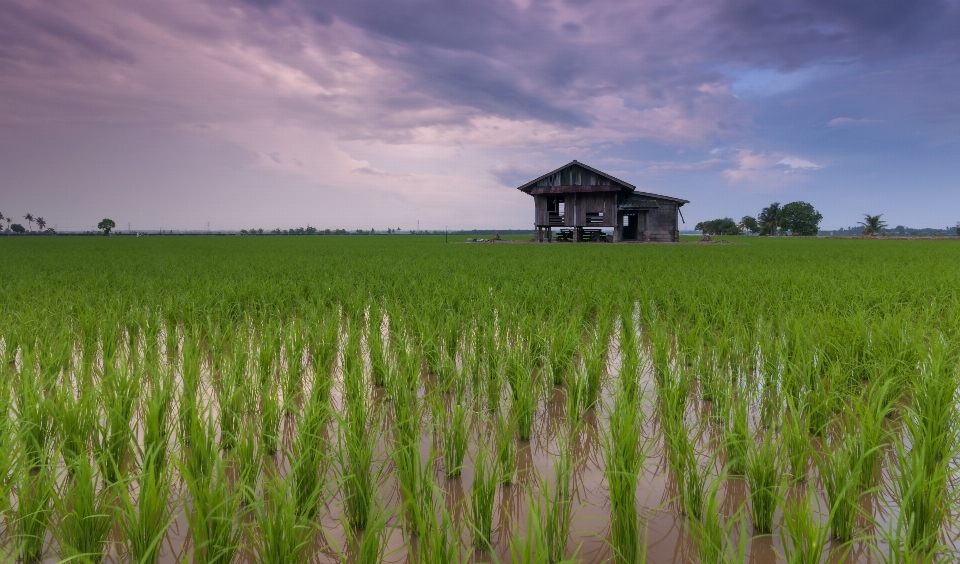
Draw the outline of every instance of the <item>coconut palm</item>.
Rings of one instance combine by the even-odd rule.
[[[779,202],[775,202],[763,209],[757,218],[761,228],[761,234],[777,235],[783,219],[783,209]]]
[[[35,221],[37,222],[38,226],[41,230],[42,232],[46,226],[46,222],[43,217],[37,217]]]
[[[27,213],[24,217],[25,220],[27,220],[30,226],[30,230],[32,231],[32,224],[34,220],[34,218],[31,213]]]
[[[864,216],[864,221],[857,223],[863,227],[863,236],[869,236],[874,235],[887,228],[887,223],[881,220],[882,214],[874,216],[866,214]]]

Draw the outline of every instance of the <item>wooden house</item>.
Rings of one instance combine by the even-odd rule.
[[[679,221],[683,218],[679,208],[689,202],[682,199],[638,191],[634,186],[575,160],[517,188],[533,197],[535,205],[535,240],[541,242],[560,240],[580,241],[605,239],[602,228],[613,228],[615,242],[630,241],[679,242]]]

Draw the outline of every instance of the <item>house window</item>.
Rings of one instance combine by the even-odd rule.
[[[586,215],[586,221],[587,225],[602,225],[604,222],[604,212],[588,212]]]

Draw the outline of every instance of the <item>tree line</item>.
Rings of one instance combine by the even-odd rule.
[[[811,204],[801,201],[797,201],[782,205],[777,201],[762,209],[756,217],[750,216],[744,216],[739,223],[728,217],[701,222],[696,225],[694,229],[701,231],[706,235],[736,235],[749,232],[772,236],[791,234],[797,236],[808,236],[817,235],[819,231],[819,225],[823,217]]]
[[[56,233],[53,228],[47,228],[47,221],[42,217],[36,217],[31,213],[27,213],[22,217],[28,223],[30,232],[33,232],[33,224],[36,223],[40,230],[39,233],[50,234]],[[7,227],[6,231],[18,234],[26,233],[27,229],[20,223],[12,223],[15,219],[0,213],[0,221],[7,221]]]

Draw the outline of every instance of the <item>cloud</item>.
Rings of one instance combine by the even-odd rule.
[[[875,122],[875,120],[867,119],[865,118],[857,119],[846,117],[838,117],[830,120],[827,124],[828,127],[832,127],[849,126],[870,124]]]
[[[777,162],[778,165],[784,165],[790,170],[816,170],[824,167],[808,160],[796,157],[785,157]]]

